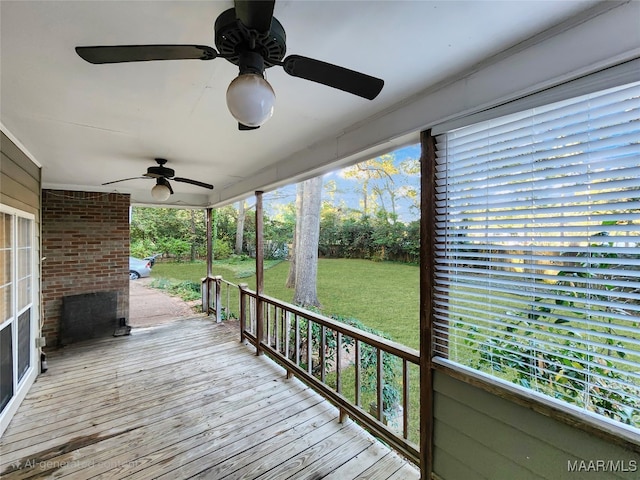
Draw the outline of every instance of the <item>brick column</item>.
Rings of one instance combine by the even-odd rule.
[[[130,196],[125,194],[55,190],[46,190],[42,190],[42,256],[46,258],[42,262],[43,333],[50,348],[58,345],[63,296],[104,291],[118,291],[118,318],[128,318],[129,302],[129,218]]]

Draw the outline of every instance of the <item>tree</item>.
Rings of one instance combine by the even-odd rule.
[[[197,258],[197,249],[198,245],[197,244],[196,217],[195,210],[190,210],[190,225],[191,243],[190,258],[191,262],[195,262]]]
[[[245,222],[245,201],[241,199],[238,203],[238,212],[236,228],[235,247],[234,252],[237,256],[242,254],[243,244],[244,226]]]
[[[180,260],[189,258],[190,254],[201,255],[206,247],[206,230],[204,214],[204,210],[184,210],[169,208],[155,208],[133,207],[131,223],[131,250],[133,254],[143,257],[155,253],[162,253]]]
[[[238,213],[235,205],[226,205],[226,206],[215,209],[217,230],[217,239],[229,245],[229,250],[233,252],[233,246],[235,242],[237,230],[237,221]]]
[[[317,270],[320,217],[322,182],[322,176],[303,181],[300,187],[300,207],[297,211],[295,247],[295,289],[293,303],[305,307],[309,306],[320,307],[320,303],[317,297]]]
[[[419,186],[416,184],[407,182],[399,187],[397,190],[397,194],[401,197],[409,199],[412,203],[411,208],[419,213],[420,209],[420,197]],[[399,170],[405,180],[407,180],[412,177],[419,177],[421,173],[421,168],[419,159],[415,158],[408,158],[399,163]]]
[[[380,206],[385,210],[383,194],[387,193],[390,196],[392,209],[395,210],[395,191],[393,175],[400,173],[395,164],[395,158],[393,154],[386,154],[379,157],[358,163],[344,170],[344,174],[345,178],[353,178],[361,181],[363,198],[362,202],[363,216],[367,216],[371,214],[369,202],[374,201],[374,208],[378,206],[377,203],[380,202]],[[372,185],[372,194],[370,194],[370,185]]]
[[[304,182],[297,183],[295,205],[296,219],[294,235],[292,245],[292,249],[289,256],[290,262],[288,276],[285,284],[286,288],[295,288],[296,282],[296,264],[297,242],[300,235],[302,211],[302,207],[304,186]]]

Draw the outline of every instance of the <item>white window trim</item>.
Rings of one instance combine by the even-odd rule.
[[[39,306],[38,299],[39,295],[36,282],[38,264],[36,256],[39,252],[39,247],[36,242],[37,238],[35,215],[0,203],[0,212],[32,221],[31,242],[32,247],[31,262],[31,302],[16,313],[15,306],[17,300],[15,290],[17,286],[13,286],[14,290],[12,310],[14,314],[10,321],[2,323],[2,329],[10,322],[17,324],[19,315],[31,307],[30,331],[31,354],[30,365],[19,383],[15,375],[15,370],[17,366],[17,328],[13,328],[14,359],[14,395],[0,414],[0,437],[4,433],[16,411],[24,399],[39,372],[39,350],[35,345],[35,340],[39,335],[40,330],[39,321]],[[15,258],[11,259],[15,264]],[[16,272],[15,267],[12,271]]]

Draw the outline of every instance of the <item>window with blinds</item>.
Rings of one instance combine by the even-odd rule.
[[[434,355],[482,371],[602,416],[640,429],[640,82],[449,131],[437,137],[436,209],[437,229],[434,328]]]

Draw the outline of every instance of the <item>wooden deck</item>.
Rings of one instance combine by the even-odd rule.
[[[237,329],[201,318],[186,320],[150,329],[134,330],[131,336],[80,344],[63,349],[49,357],[49,371],[38,378],[0,442],[0,471],[3,479],[43,478],[85,479],[89,478],[168,479],[191,478],[228,479],[393,479],[404,480],[420,478],[417,470],[352,422],[339,423],[337,409],[296,379],[286,379],[284,370],[265,357],[256,357],[252,348],[240,344]]]

